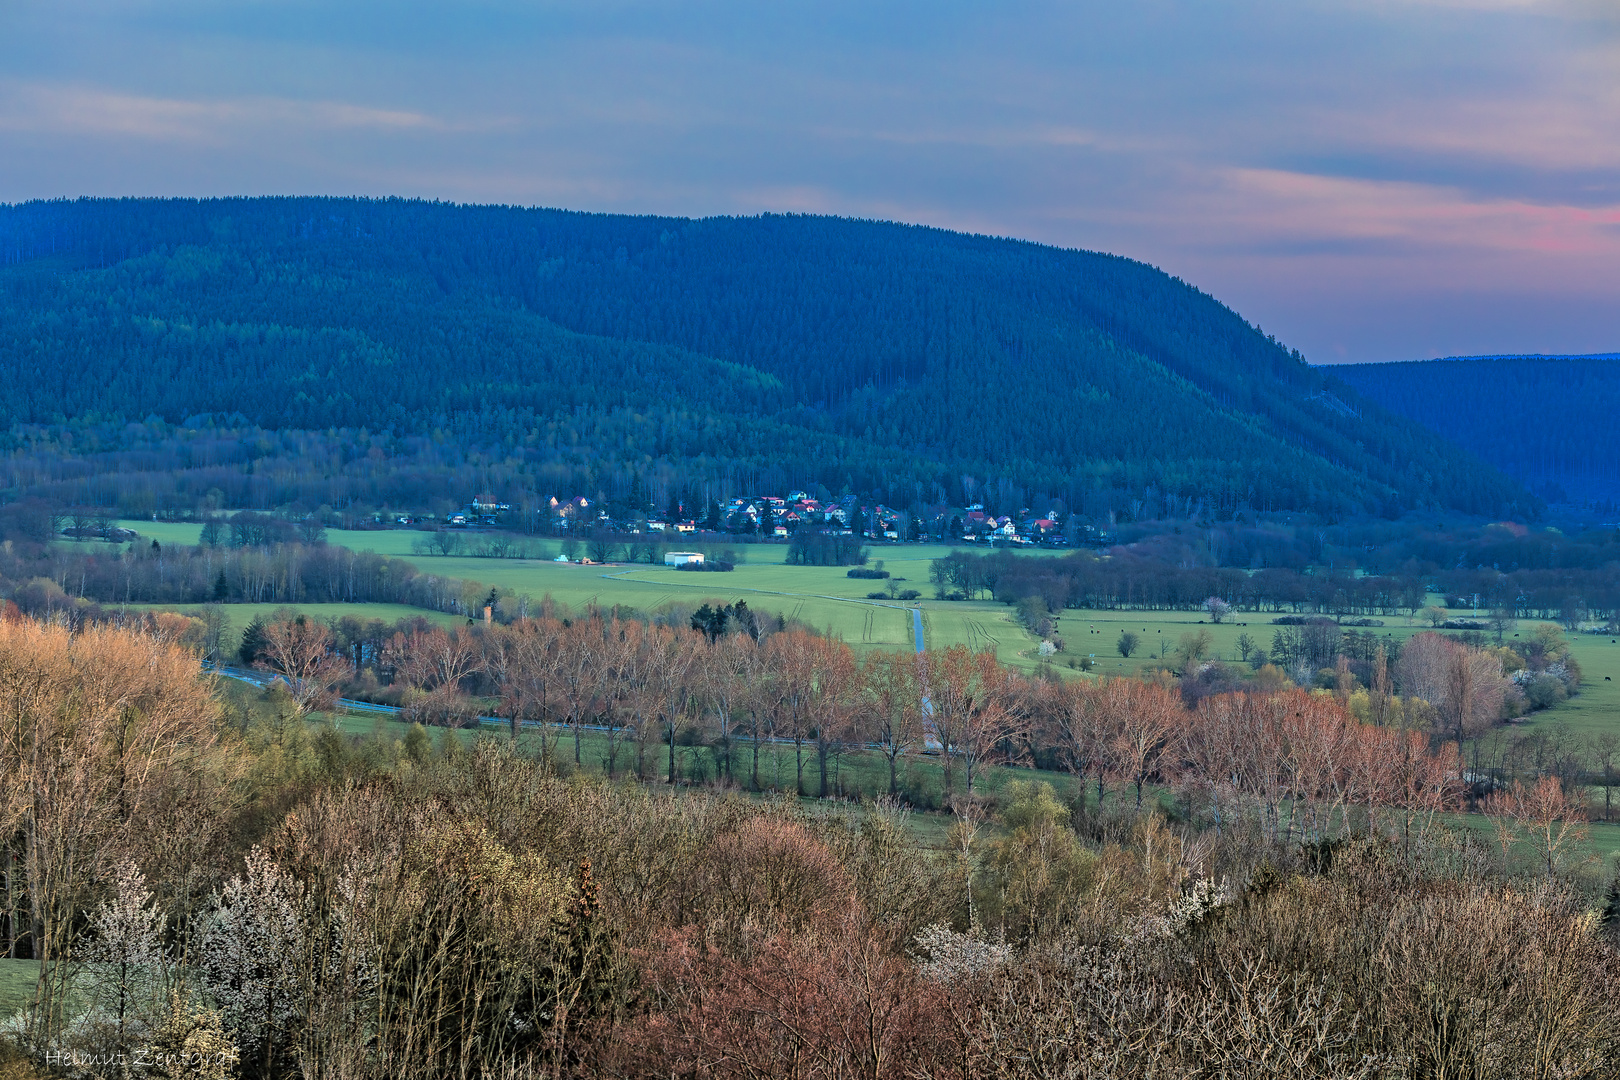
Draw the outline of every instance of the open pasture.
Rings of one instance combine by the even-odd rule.
[[[939,851],[947,850],[949,833],[956,818],[947,810],[926,808],[944,806],[943,773],[936,755],[910,754],[901,759],[898,776],[902,793],[914,807],[905,820],[921,844]],[[854,750],[837,756],[831,779],[845,806],[855,806],[860,813],[888,792],[888,760],[874,751]],[[312,734],[330,726],[356,742],[361,749],[372,747],[386,758],[402,756],[409,725],[378,714],[315,714],[308,720]],[[1010,781],[1035,779],[1050,783],[1066,803],[1082,793],[1095,806],[1095,789],[1061,773],[991,764],[975,777],[975,793],[994,798]],[[766,791],[742,793],[754,798],[775,799],[793,788],[796,770],[793,745],[771,742],[760,747],[759,779]],[[677,770],[688,790],[701,790],[716,780],[717,759],[709,747],[677,745]],[[555,759],[564,770],[573,768],[574,748],[571,732],[554,728],[544,737],[532,727],[519,734],[518,751],[538,757],[550,742]],[[606,734],[586,730],[581,739],[581,772],[599,776],[605,774],[609,748]],[[505,740],[508,736],[505,726],[486,725],[479,728],[430,730],[435,746],[442,747],[448,737],[470,747],[479,738]],[[825,809],[828,804],[815,797],[820,780],[813,750],[807,746],[804,761],[804,795],[799,797],[807,810]],[[644,775],[655,784],[667,776],[668,746],[660,742],[646,748]],[[753,768],[752,743],[739,738],[732,752],[733,775],[746,785]],[[617,769],[620,776],[634,775],[636,747],[627,741],[618,750]],[[227,691],[247,698],[256,692],[226,680]],[[998,823],[986,822],[984,836],[988,839],[1005,831]],[[960,764],[955,770],[953,787],[959,793],[965,784]]]
[[[219,606],[226,618],[228,631],[238,635],[256,617],[268,618],[277,610],[293,610],[313,619],[324,621],[352,617],[367,621],[377,619],[390,624],[404,618],[423,617],[436,624],[449,627],[465,624],[465,618],[406,605],[375,603],[305,603],[288,605],[263,603],[259,604],[227,604]],[[195,615],[199,610],[198,605],[131,604],[123,607],[133,611],[156,610],[173,610]]]
[[[575,610],[594,604],[605,607],[620,605],[650,612],[673,602],[744,601],[754,610],[795,619],[839,636],[856,649],[908,649],[914,647],[911,607],[942,611],[938,644],[994,644],[1002,660],[1030,667],[1033,662],[1018,655],[1036,644],[1009,619],[1007,607],[989,602],[949,603],[867,599],[867,593],[885,590],[886,580],[849,578],[845,567],[810,567],[785,565],[786,545],[771,544],[736,545],[741,561],[730,573],[691,573],[648,564],[586,565],[553,561],[411,554],[411,544],[426,534],[411,530],[327,531],[328,542],[357,550],[408,558],[422,572],[475,581],[538,598],[547,595]],[[945,545],[874,545],[870,566],[881,560],[901,587],[932,595],[928,580],[929,563],[953,550]],[[120,523],[164,544],[196,544],[198,525],[128,521]],[[333,608],[339,615],[347,605],[300,605],[300,609]],[[556,551],[558,541],[548,540],[547,551]]]
[[[1227,662],[1240,661],[1239,636],[1247,633],[1255,645],[1269,652],[1276,614],[1239,612],[1217,625],[1199,612],[1067,610],[1059,614],[1057,635],[1065,640],[1066,651],[1053,659],[1065,670],[1069,658],[1095,653],[1098,675],[1132,674],[1160,662],[1160,648],[1167,659],[1173,656],[1182,635],[1204,629],[1212,638],[1211,658]],[[1523,719],[1523,726],[1564,723],[1575,734],[1620,727],[1620,642],[1606,635],[1571,633],[1565,635],[1583,672],[1582,692],[1566,702]],[[1387,616],[1382,627],[1345,627],[1346,633],[1356,632],[1403,641],[1430,628],[1427,623],[1400,616]],[[1139,651],[1127,660],[1119,656],[1116,643],[1124,630],[1134,631],[1140,639]],[[1533,634],[1537,620],[1522,620],[1503,637],[1508,646]],[[1455,617],[1468,618],[1471,612],[1457,610]],[[932,612],[931,619],[937,622],[941,616]]]
[[[882,591],[887,581],[847,578],[846,568],[786,566],[786,546],[774,544],[736,545],[743,562],[731,573],[689,573],[643,564],[578,565],[548,561],[412,555],[411,544],[425,535],[415,530],[327,531],[328,543],[408,558],[422,571],[477,581],[537,597],[548,594],[575,610],[591,603],[654,610],[670,602],[745,601],[756,610],[796,618],[840,636],[857,649],[913,647],[910,608],[922,610],[927,646],[993,647],[1001,661],[1030,671],[1036,641],[1017,624],[1010,607],[989,601],[935,602],[928,580],[929,562],[954,550],[949,544],[873,545],[868,566],[881,562],[903,588],[918,590],[923,598],[913,602],[866,600],[866,593]],[[1064,639],[1065,651],[1052,658],[1058,671],[1072,676],[1068,661],[1093,657],[1095,675],[1128,675],[1172,657],[1183,634],[1204,629],[1212,639],[1211,657],[1229,662],[1240,660],[1238,637],[1246,633],[1258,647],[1269,650],[1276,613],[1238,612],[1218,625],[1198,611],[1066,610],[1058,614],[1056,636]],[[1563,723],[1577,734],[1620,726],[1620,643],[1607,636],[1568,634],[1585,679],[1581,695],[1525,720],[1526,725]],[[200,527],[194,524],[127,521],[120,523],[165,544],[196,544]],[[1385,616],[1383,627],[1345,628],[1401,641],[1428,628],[1426,623],[1403,616]],[[361,615],[393,620],[416,610],[389,605],[302,605],[313,614],[356,614],[354,607],[388,609],[385,613]],[[1140,647],[1128,660],[1119,656],[1116,643],[1124,630],[1137,632]],[[229,605],[233,625],[244,625],[253,615],[238,610],[271,606]],[[1535,621],[1521,620],[1504,641],[1531,634]],[[456,620],[435,613],[428,616],[448,625]],[[1451,614],[1466,619],[1475,613],[1461,609]],[[1036,555],[1062,555],[1061,551],[1039,550]],[[547,540],[547,551],[555,551],[558,541]]]
[[[1582,668],[1583,681],[1580,694],[1550,709],[1532,715],[1529,724],[1565,724],[1573,734],[1582,735],[1604,730],[1620,730],[1620,643],[1606,635],[1569,634],[1573,655]]]

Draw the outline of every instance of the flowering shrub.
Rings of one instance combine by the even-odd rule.
[[[987,943],[979,933],[959,933],[943,925],[933,925],[925,928],[916,935],[915,941],[923,956],[918,963],[919,972],[929,980],[949,986],[964,984],[987,976],[1010,960],[1013,951],[1009,946]]]

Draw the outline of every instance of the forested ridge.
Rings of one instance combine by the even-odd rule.
[[[825,483],[895,501],[969,501],[970,489],[1056,494],[1077,505],[1086,492],[1159,490],[1219,508],[1385,514],[1433,504],[1486,514],[1534,513],[1534,502],[1519,486],[1419,426],[1364,400],[1194,287],[1126,258],[916,227],[818,217],[672,219],[387,200],[287,199],[48,201],[0,208],[0,365],[10,390],[0,407],[15,453],[66,424],[100,423],[99,450],[122,423],[445,436],[539,471],[588,470],[607,487]]]
[[[1420,422],[1555,501],[1620,502],[1620,437],[1614,422],[1620,411],[1620,355],[1609,354],[1586,357],[1483,357],[1334,366],[1334,374],[1386,408]]]

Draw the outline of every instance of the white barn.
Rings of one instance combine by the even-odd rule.
[[[701,552],[686,552],[670,551],[665,554],[664,560],[667,567],[678,567],[690,564],[703,564],[705,556]]]

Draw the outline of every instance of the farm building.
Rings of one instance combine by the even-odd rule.
[[[702,564],[705,556],[699,552],[682,552],[672,551],[666,553],[664,559],[666,566],[678,567],[690,564]]]

